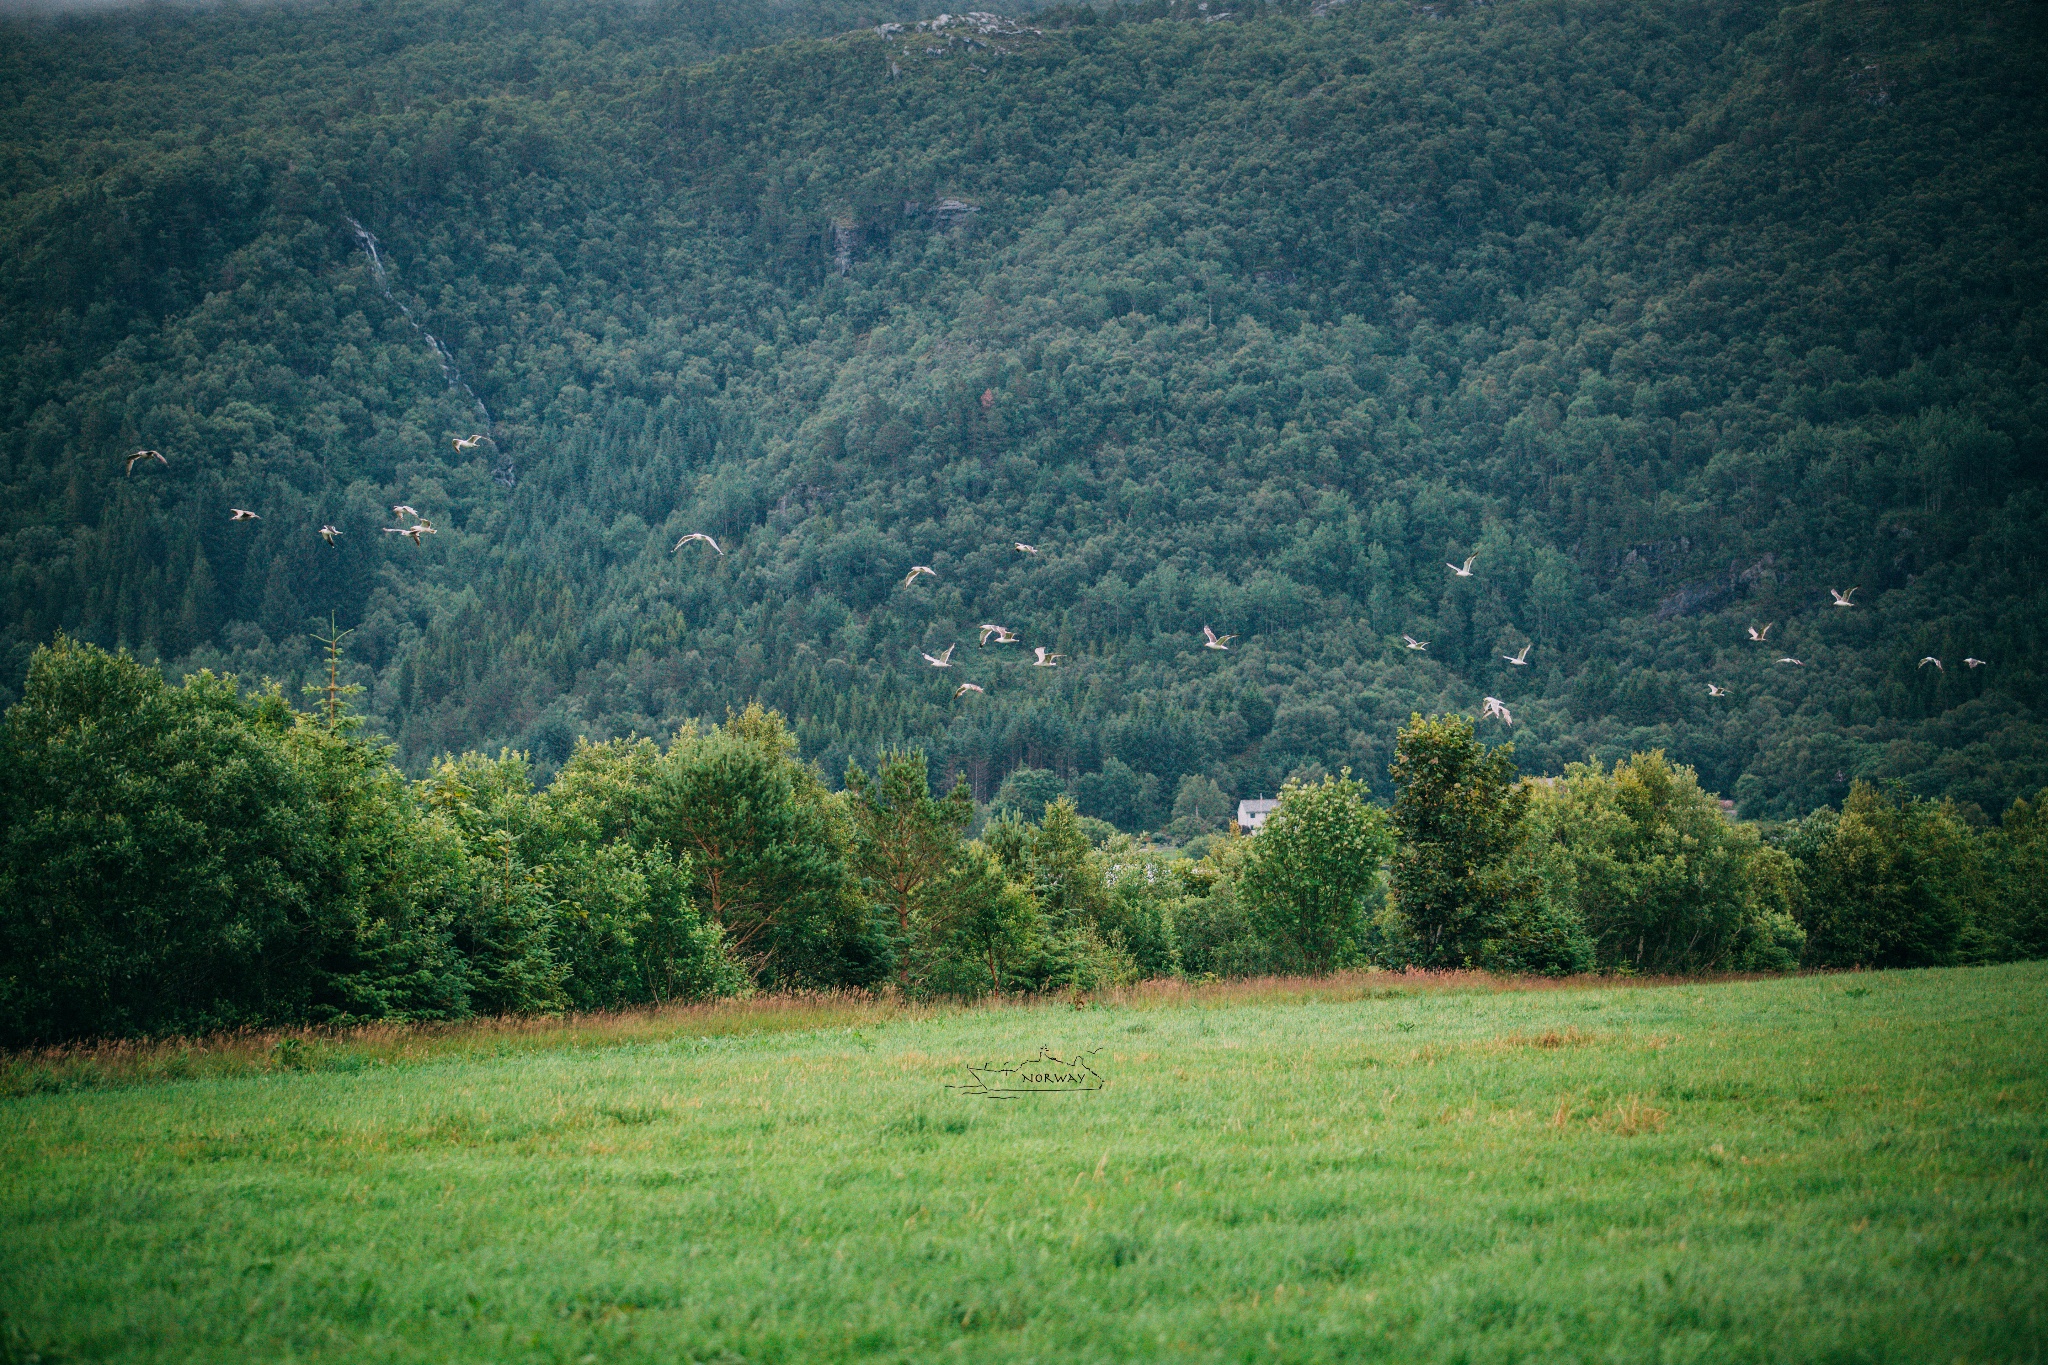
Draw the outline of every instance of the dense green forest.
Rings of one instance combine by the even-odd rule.
[[[61,632],[188,670],[308,682],[329,618],[346,628],[361,710],[415,775],[449,752],[521,747],[545,777],[579,737],[667,736],[757,698],[782,711],[827,780],[911,743],[985,802],[1019,769],[1049,770],[1088,814],[1132,830],[1349,765],[1381,798],[1402,721],[1503,699],[1522,771],[1662,749],[1757,818],[1801,817],[1867,778],[1993,816],[2048,782],[2042,534],[2048,519],[2048,23],[2038,5],[1711,0],[1137,4],[888,28],[888,7],[369,0],[11,20],[0,48],[0,573],[0,702],[19,698],[31,652]],[[418,508],[435,535],[386,535],[393,503]],[[977,645],[980,622],[1011,626],[1020,643]]]

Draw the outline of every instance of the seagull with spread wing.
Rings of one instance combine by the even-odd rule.
[[[1414,651],[1427,650],[1428,642],[1419,641],[1411,635],[1404,634],[1402,638],[1407,649]]]
[[[1037,667],[1056,667],[1064,656],[1054,653],[1050,653],[1044,646],[1033,647],[1036,657],[1032,666]]]
[[[1008,628],[996,623],[983,623],[978,628],[980,632],[980,644],[985,646],[993,636],[997,644],[1017,643],[1017,636]]]
[[[1748,628],[1749,639],[1754,642],[1763,642],[1767,640],[1768,632],[1776,624],[1774,622],[1764,626],[1761,631],[1752,623]]]
[[[949,645],[941,655],[936,656],[920,651],[922,656],[927,663],[935,667],[944,668],[953,666],[950,659],[957,645]]]
[[[475,433],[467,438],[453,438],[453,443],[456,450],[463,451],[476,449],[481,441],[487,438],[480,433]]]
[[[966,682],[959,685],[953,694],[956,699],[970,692],[985,694],[985,689],[980,685]]]
[[[1840,592],[1832,588],[1828,589],[1834,600],[1833,605],[1837,607],[1851,607],[1855,605],[1850,599],[1858,588],[1853,587],[1846,592]]]
[[[1532,644],[1525,643],[1516,656],[1499,656],[1504,660],[1512,665],[1521,666],[1526,666],[1528,662],[1527,656]]]
[[[1219,650],[1226,650],[1230,647],[1228,641],[1235,639],[1236,635],[1227,635],[1218,637],[1210,626],[1206,625],[1202,629],[1205,636],[1205,648]]]
[[[1964,662],[1968,668],[1972,670],[1986,665],[1987,661],[1978,658],[1966,656]]]
[[[1483,715],[1489,715],[1497,717],[1505,724],[1512,726],[1512,716],[1509,710],[1501,700],[1495,697],[1488,696],[1484,698]]]
[[[1781,656],[1775,662],[1779,664],[1789,664],[1795,666],[1804,666],[1803,661],[1790,656]]]
[[[420,519],[420,514],[415,508],[405,504],[396,504],[391,507],[394,518],[401,518],[411,517],[416,521]]]
[[[331,524],[325,524],[320,528],[318,533],[329,546],[336,544],[336,537],[345,534]]]
[[[1706,686],[1709,695],[1713,697],[1723,697],[1729,695],[1728,690],[1720,687],[1713,682],[1709,682]]]
[[[935,569],[924,565],[918,565],[912,567],[904,580],[904,587],[912,586],[920,575],[937,576]]]
[[[1916,667],[1924,667],[1929,664],[1931,664],[1936,667],[1938,671],[1946,672],[1940,659],[1933,656],[1927,656],[1922,658]]]
[[[136,464],[143,461],[152,460],[167,466],[168,462],[160,451],[152,450],[138,450],[126,459],[126,474],[131,475]]]
[[[1020,552],[1035,556],[1039,554],[1039,550],[1036,546],[1020,542],[1014,542],[1015,548]]]
[[[237,508],[231,508],[231,515],[230,520],[235,522],[260,519],[256,513],[247,509]]]
[[[701,532],[694,532],[683,536],[676,544],[673,552],[680,552],[685,545],[694,542],[701,542],[710,546],[721,558],[723,554],[722,549],[711,535]]]
[[[1477,555],[1467,556],[1462,566],[1446,562],[1446,566],[1456,577],[1472,577],[1472,567]]]

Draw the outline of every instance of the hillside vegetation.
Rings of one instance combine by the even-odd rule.
[[[315,620],[346,626],[362,707],[416,774],[443,751],[519,745],[548,773],[583,735],[666,734],[757,698],[785,713],[827,777],[912,742],[986,801],[1016,768],[1052,770],[1094,815],[1133,831],[1163,825],[1189,778],[1247,797],[1348,764],[1381,792],[1400,721],[1502,697],[1525,771],[1661,748],[1754,816],[1797,817],[1875,778],[1997,812],[2048,781],[2041,535],[2048,518],[2047,45],[2038,6],[1667,1],[1119,6],[888,32],[847,4],[783,11],[393,1],[199,12],[164,9],[13,27],[0,51],[6,194],[0,205],[0,683],[17,697],[31,650],[60,631],[188,668],[307,680]],[[391,503],[414,505],[438,528],[419,545],[382,532]],[[1022,644],[976,646],[981,621],[1010,625]],[[140,446],[170,460],[120,471]]]

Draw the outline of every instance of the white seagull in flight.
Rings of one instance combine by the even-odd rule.
[[[1945,672],[1941,660],[1933,656],[1926,656],[1921,659],[1917,667],[1924,667],[1929,664],[1933,664],[1938,670]]]
[[[1845,593],[1837,591],[1831,588],[1828,589],[1834,599],[1833,605],[1837,607],[1852,607],[1856,605],[1850,600],[1853,594],[1859,588],[1853,587]]]
[[[982,686],[968,682],[959,685],[954,694],[956,699],[970,691],[979,694],[984,694],[985,690]]]
[[[940,656],[934,656],[928,653],[921,653],[923,658],[932,666],[941,668],[953,666],[951,662],[951,656],[957,646],[951,644]]]
[[[1413,636],[1404,634],[1402,638],[1407,649],[1416,651],[1425,650],[1428,646],[1428,642],[1417,641]]]
[[[134,467],[139,462],[152,459],[167,466],[168,462],[161,452],[151,449],[137,451],[126,459],[126,474],[131,475]]]
[[[1206,638],[1205,647],[1210,649],[1225,650],[1229,648],[1229,641],[1237,637],[1233,635],[1218,637],[1209,626],[1205,625],[1202,630]]]
[[[260,519],[258,514],[246,509],[236,508],[231,508],[231,521],[240,521]]]
[[[467,438],[453,438],[454,447],[458,450],[471,450],[476,448],[482,440],[487,439],[480,433],[476,433]]]
[[[723,551],[714,538],[707,533],[695,532],[683,536],[675,545],[674,552],[680,552],[683,546],[694,541],[700,541],[710,546],[716,553],[722,557]]]
[[[1964,660],[1965,664],[1972,670],[1978,667],[1986,665],[1987,661],[1980,659],[1966,656]]]
[[[1790,664],[1796,666],[1804,666],[1803,662],[1791,656],[1782,656],[1775,661],[1780,664]]]
[[[1484,698],[1483,715],[1490,715],[1495,716],[1511,726],[1513,722],[1508,708],[1497,698],[1489,696]]]
[[[1773,622],[1763,627],[1761,631],[1753,624],[1748,627],[1749,639],[1756,642],[1762,642],[1766,640],[1770,629],[1776,624]]]
[[[1499,656],[1504,660],[1512,665],[1527,666],[1527,655],[1532,645],[1525,643],[1516,656]]]
[[[1709,695],[1715,697],[1721,697],[1729,695],[1727,690],[1710,681],[1707,685],[1707,690]]]
[[[335,538],[343,533],[331,524],[323,524],[318,533],[328,545],[335,545]]]
[[[1020,542],[1014,542],[1015,548],[1019,551],[1031,555],[1036,555],[1040,552],[1036,546]]]
[[[908,587],[914,583],[920,574],[936,577],[936,571],[929,566],[918,565],[912,567],[904,580],[904,586]]]
[[[1462,567],[1446,562],[1446,566],[1455,576],[1464,577],[1472,576],[1472,565],[1477,555],[1467,556]]]
[[[1063,656],[1048,652],[1046,648],[1042,646],[1034,647],[1036,657],[1033,664],[1034,667],[1047,667],[1058,666],[1060,660]]]

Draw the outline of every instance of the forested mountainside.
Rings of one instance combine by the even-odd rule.
[[[658,734],[756,698],[785,712],[829,778],[883,746],[916,742],[986,799],[1010,770],[1047,767],[1071,780],[1087,814],[1153,828],[1189,774],[1253,797],[1303,769],[1352,767],[1383,792],[1396,726],[1411,713],[1505,703],[1525,771],[1660,746],[1760,818],[1799,815],[1874,777],[1997,810],[2048,781],[2042,527],[2048,524],[2048,28],[2038,5],[1703,0],[1142,4],[888,26],[861,9],[370,1],[15,23],[5,41],[0,367],[0,682],[15,695],[31,649],[60,630],[166,662],[302,683],[315,674],[315,625],[339,621],[366,711],[416,771],[437,752],[513,744],[558,764],[579,735]],[[387,535],[393,503],[418,508],[436,534]],[[1009,625],[1020,643],[977,645],[980,622]]]

